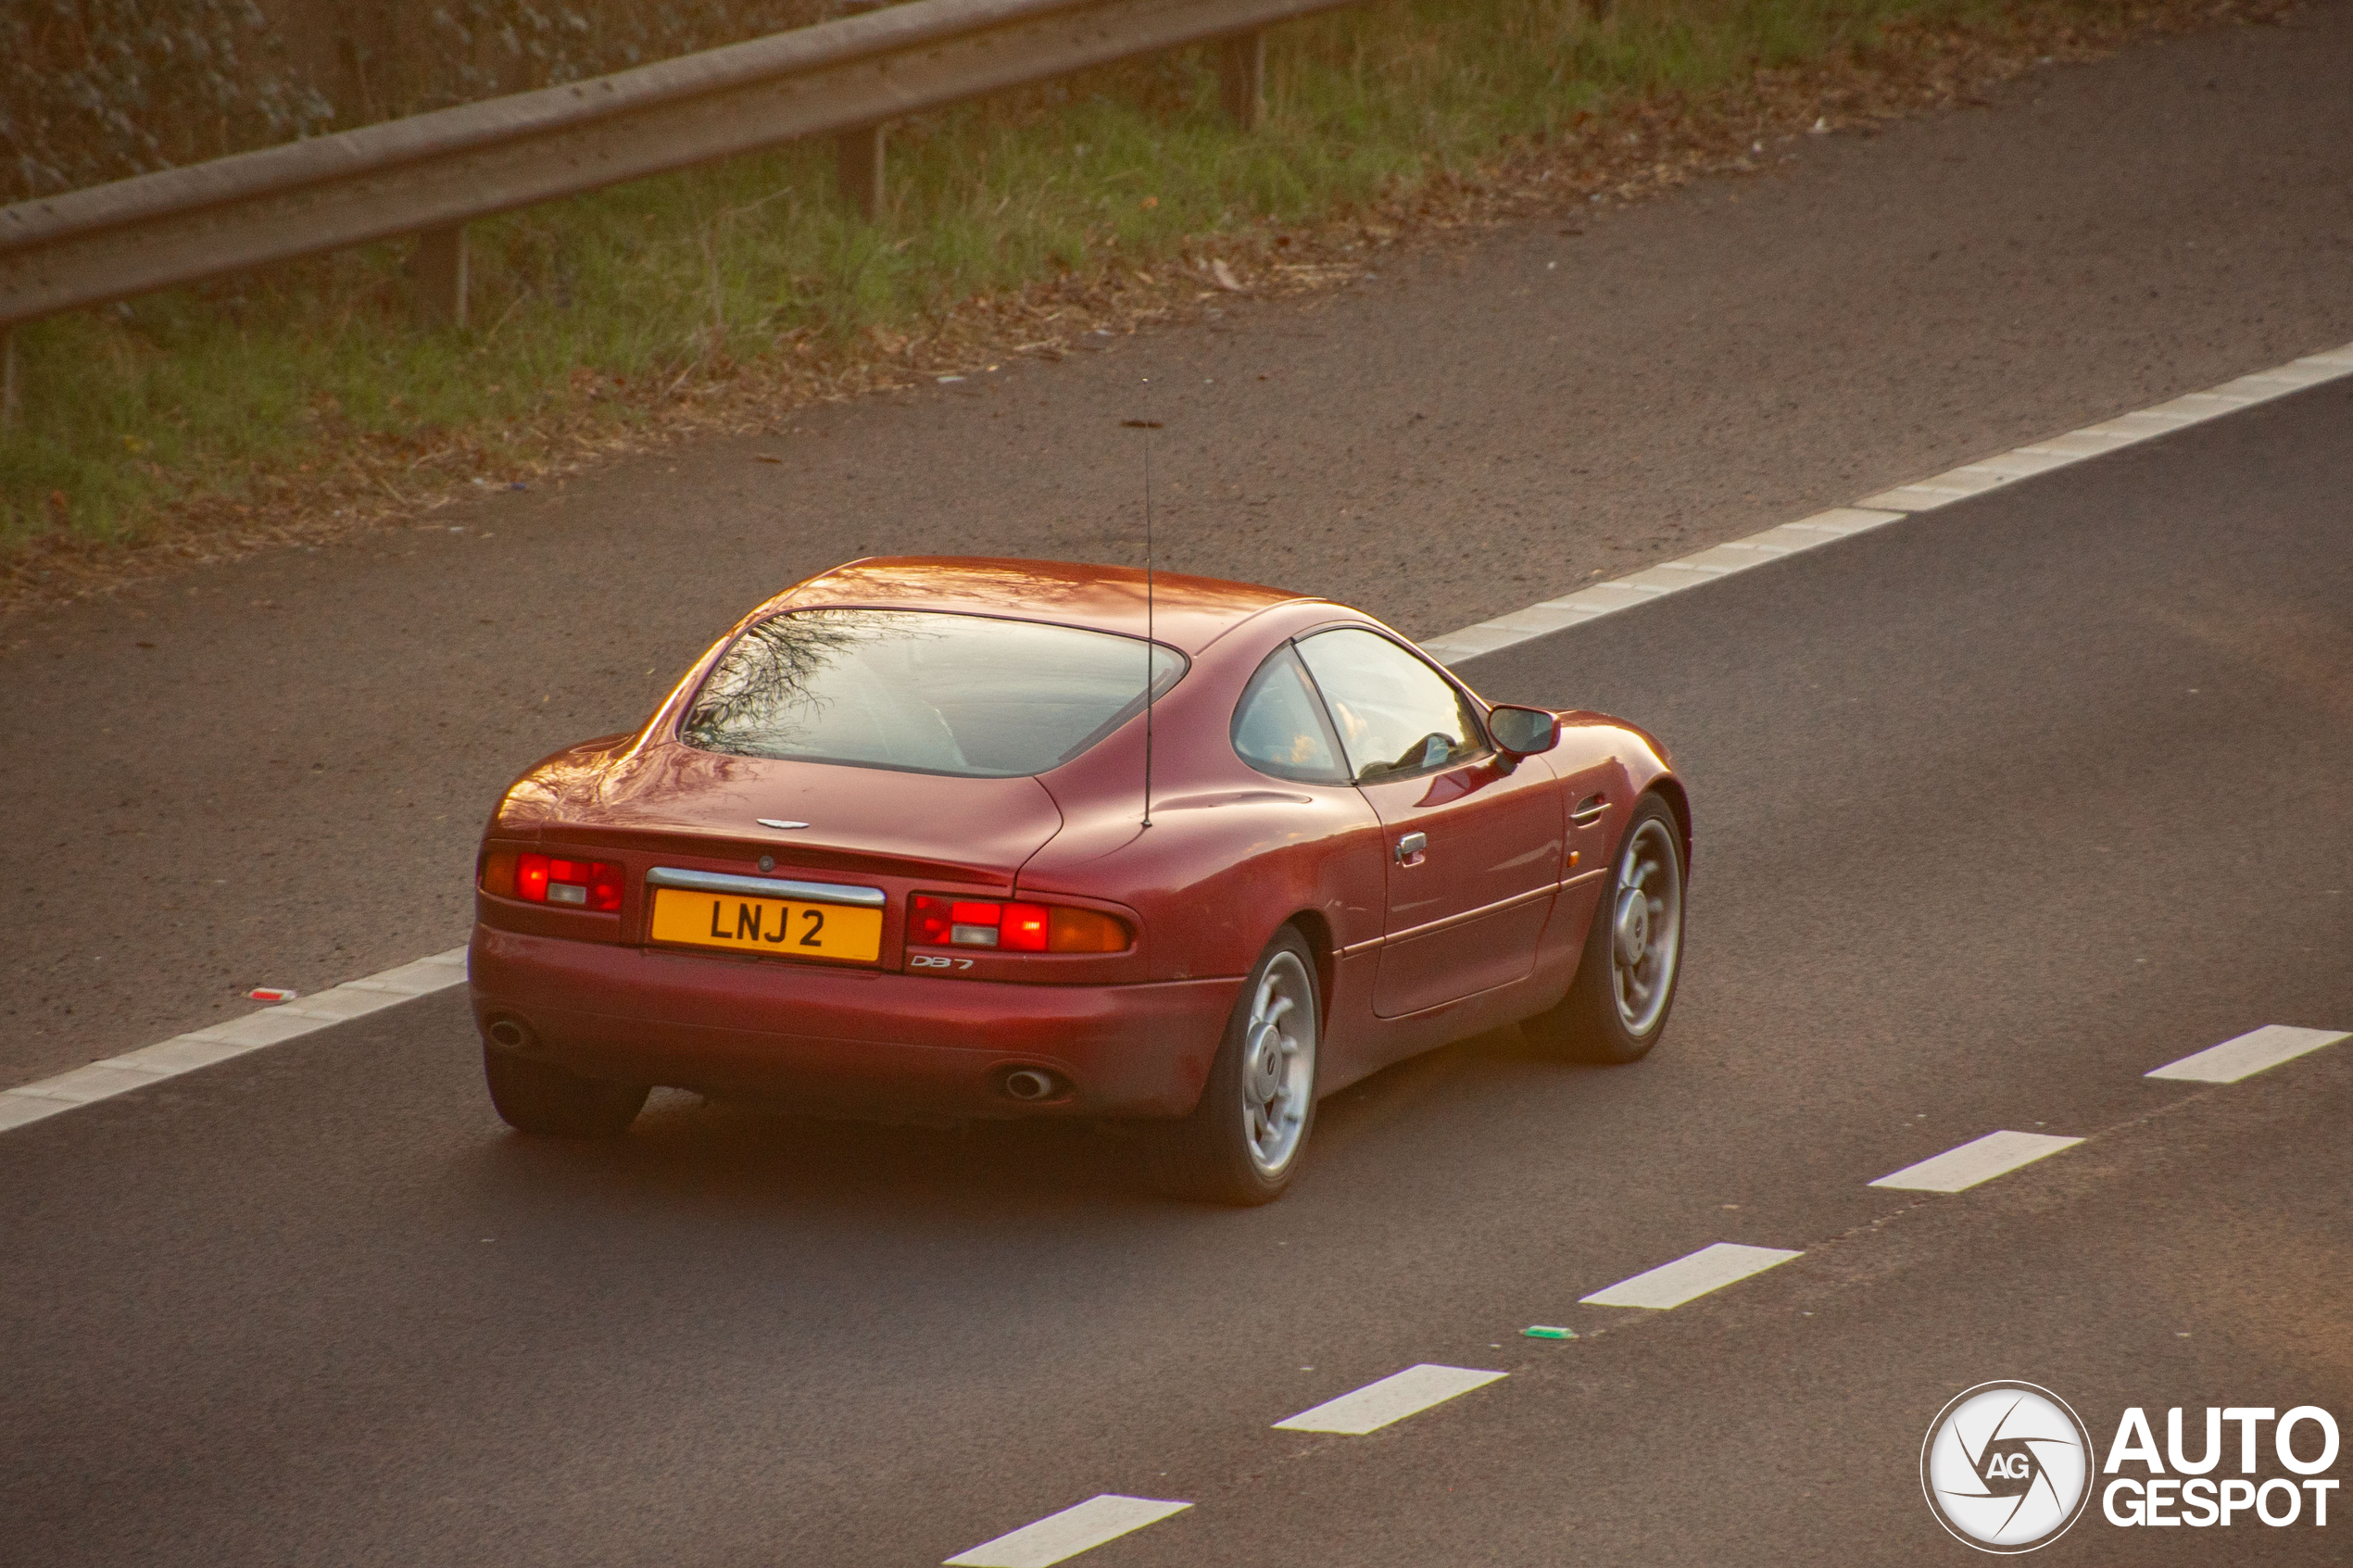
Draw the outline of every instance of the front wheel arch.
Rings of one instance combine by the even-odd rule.
[[[1577,971],[1564,995],[1554,1006],[1522,1022],[1522,1032],[1535,1043],[1574,1060],[1613,1064],[1635,1061],[1650,1050],[1665,1032],[1680,979],[1688,865],[1682,820],[1667,792],[1654,789],[1638,797],[1624,832],[1610,851],[1609,874],[1580,949]],[[1673,858],[1672,925],[1665,973],[1657,982],[1666,992],[1639,1034],[1623,1014],[1618,988],[1618,905],[1628,853],[1647,829],[1658,834],[1648,842]],[[1638,922],[1629,937],[1629,964],[1640,964],[1648,916],[1637,909]]]
[[[1650,783],[1636,800],[1636,809],[1640,809],[1642,800],[1655,796],[1665,802],[1676,819],[1684,873],[1688,880],[1691,866],[1692,839],[1692,817],[1688,793],[1680,779],[1671,774],[1663,774]]]

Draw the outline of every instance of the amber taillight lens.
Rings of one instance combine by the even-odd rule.
[[[1126,951],[1134,941],[1127,923],[1114,916],[1086,909],[1026,902],[960,899],[939,895],[919,894],[912,897],[908,940],[912,946],[963,946],[1024,952],[1110,953]]]
[[[1116,952],[1127,950],[1134,939],[1126,922],[1114,916],[1083,908],[1051,906],[1047,949],[1057,952]]]
[[[535,852],[500,852],[484,856],[481,879],[482,890],[497,896],[557,906],[601,911],[617,911],[622,908],[623,872],[621,866],[607,862],[555,857]]]

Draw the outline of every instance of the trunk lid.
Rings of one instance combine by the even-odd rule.
[[[573,768],[561,754],[526,777],[510,796],[494,834],[632,852],[636,875],[653,862],[750,873],[761,855],[774,857],[775,877],[803,872],[857,875],[908,885],[922,882],[1010,892],[1019,868],[1061,829],[1063,819],[1051,795],[1035,778],[969,778],[845,765],[748,758],[698,750],[674,742],[658,742],[615,757],[610,751]],[[808,824],[791,828],[766,827],[761,820]]]

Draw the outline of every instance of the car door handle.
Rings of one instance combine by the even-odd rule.
[[[1425,834],[1417,832],[1403,835],[1394,846],[1394,858],[1399,865],[1409,866],[1420,864],[1427,847],[1427,837]]]
[[[1589,797],[1575,808],[1570,813],[1570,821],[1579,826],[1590,825],[1604,814],[1610,803],[1604,796],[1596,795]]]

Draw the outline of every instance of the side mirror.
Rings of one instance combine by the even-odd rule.
[[[1514,705],[1499,705],[1491,709],[1488,720],[1490,732],[1498,748],[1513,760],[1549,751],[1556,746],[1561,735],[1558,716],[1545,709]]]

